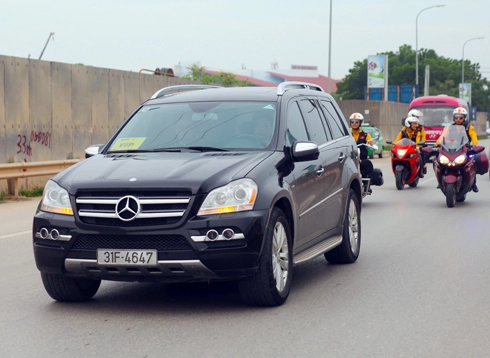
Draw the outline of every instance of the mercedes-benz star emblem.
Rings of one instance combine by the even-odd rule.
[[[116,214],[119,219],[123,221],[130,221],[136,218],[139,213],[141,209],[141,206],[137,198],[130,196],[125,196],[118,200],[115,208]]]

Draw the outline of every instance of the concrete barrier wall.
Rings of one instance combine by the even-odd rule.
[[[159,89],[169,86],[194,83],[196,82],[173,77],[157,76],[150,74],[125,71],[5,56],[0,56],[0,163],[74,159],[84,158],[84,149],[92,144],[106,143],[110,136],[137,107]],[[385,139],[394,139],[401,127],[401,118],[406,116],[408,105],[393,102],[354,100],[339,101],[340,107],[347,119],[352,112],[359,112],[365,115],[367,121],[380,128]],[[486,126],[486,113],[478,116],[477,133],[484,133]],[[25,179],[24,187],[35,185],[44,185],[45,178]],[[4,183],[0,183],[0,190],[5,189]]]

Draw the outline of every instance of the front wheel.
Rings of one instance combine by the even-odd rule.
[[[290,292],[292,277],[292,239],[289,224],[283,211],[275,207],[272,211],[270,220],[264,236],[264,246],[259,261],[259,267],[257,272],[252,276],[239,280],[238,285],[241,297],[246,303],[257,306],[279,306],[285,302]]]
[[[417,187],[417,186],[419,182],[419,178],[418,176],[408,185],[413,188],[413,187]]]
[[[72,278],[41,272],[42,281],[46,291],[54,299],[63,302],[79,302],[89,300],[95,295],[99,288],[102,280],[82,279]]]
[[[451,184],[446,184],[445,192],[446,200],[447,207],[454,207],[456,200],[456,191],[454,183],[449,183]]]
[[[328,262],[335,264],[342,263],[352,263],[356,261],[359,255],[361,240],[361,230],[360,207],[359,201],[353,190],[350,189],[343,226],[342,241],[340,245],[324,254],[324,256]]]
[[[396,184],[396,188],[399,190],[401,190],[403,189],[405,184],[404,173],[403,171],[397,171],[395,175]]]

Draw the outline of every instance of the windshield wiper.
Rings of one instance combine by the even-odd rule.
[[[203,152],[220,151],[229,151],[229,150],[221,148],[216,147],[202,146],[192,146],[188,147],[182,147],[182,149],[186,149],[195,150]]]
[[[137,149],[133,150],[117,151],[108,151],[107,154],[111,154],[130,153],[142,153],[161,152],[181,152],[182,148],[171,147],[169,148],[165,148],[145,149]]]

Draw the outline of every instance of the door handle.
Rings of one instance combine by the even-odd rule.
[[[324,172],[324,168],[322,167],[321,167],[316,170],[317,176],[321,176]]]
[[[340,153],[339,158],[338,156],[338,161],[341,162],[342,162],[346,159],[346,155],[344,153]]]

